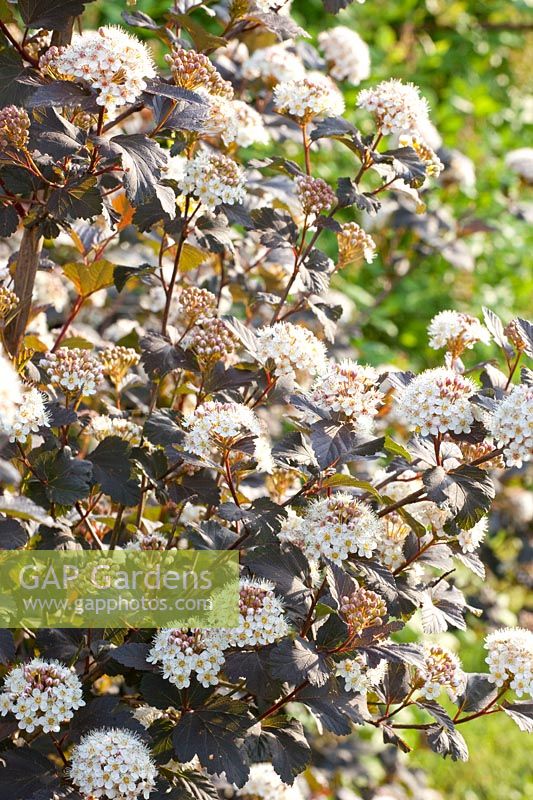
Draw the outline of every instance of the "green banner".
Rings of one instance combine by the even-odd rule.
[[[223,628],[238,626],[239,618],[239,572],[238,553],[234,551],[143,551],[117,550],[105,552],[93,551],[0,551],[0,628],[26,627],[31,628],[95,628],[118,627],[147,628],[172,627]]]

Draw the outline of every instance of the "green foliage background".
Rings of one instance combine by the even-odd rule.
[[[342,273],[335,286],[353,300],[364,324],[354,326],[353,343],[361,358],[372,363],[393,361],[402,366],[432,366],[440,355],[425,347],[427,323],[436,312],[449,307],[480,315],[481,305],[489,305],[507,322],[513,315],[530,313],[533,290],[532,190],[506,169],[504,161],[507,151],[530,145],[533,114],[533,77],[528,57],[533,39],[533,1],[525,0],[369,0],[363,5],[355,3],[335,17],[324,12],[322,0],[293,0],[293,16],[311,35],[313,44],[319,31],[340,24],[354,28],[369,45],[372,56],[372,76],[362,87],[392,77],[414,81],[431,103],[432,118],[443,138],[445,148],[457,148],[474,162],[477,179],[474,192],[436,186],[427,198],[429,208],[445,205],[456,219],[474,256],[474,269],[454,267],[438,252],[425,258],[373,309],[376,298],[387,284],[387,265],[380,258],[357,273]],[[428,769],[431,784],[449,800],[526,800],[533,791],[529,742],[510,720],[499,716],[470,723],[463,731],[472,756],[468,763],[452,764],[418,748],[410,757],[413,763]],[[319,175],[334,185],[338,177],[353,174],[353,158],[339,146],[332,154],[313,156]],[[121,22],[122,10],[133,10],[120,0],[99,0],[87,8],[94,24]],[[480,640],[471,634],[461,637],[461,653],[468,669],[484,670]],[[135,7],[160,21],[171,0],[140,0]],[[363,118],[354,111],[358,89],[344,86],[348,117],[357,124]],[[522,592],[509,598],[510,611],[519,611],[525,599]],[[502,534],[503,540],[490,542],[492,548],[513,546],[510,538]],[[485,232],[469,233],[474,226],[486,228]],[[135,28],[137,36],[147,33]]]

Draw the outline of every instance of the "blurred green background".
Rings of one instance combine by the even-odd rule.
[[[401,366],[434,366],[441,356],[425,347],[428,321],[439,309],[452,308],[480,315],[482,305],[490,305],[506,322],[514,315],[530,315],[533,292],[533,203],[532,190],[505,168],[506,152],[530,145],[533,116],[533,71],[531,67],[531,45],[533,41],[533,0],[369,0],[363,5],[355,3],[336,17],[325,12],[321,0],[293,0],[293,16],[312,36],[313,45],[320,30],[340,24],[354,28],[369,45],[372,56],[372,77],[362,87],[393,77],[415,82],[431,103],[431,116],[447,148],[459,150],[473,162],[476,175],[475,187],[434,186],[425,198],[429,210],[443,209],[455,223],[471,257],[453,264],[439,251],[419,257],[414,255],[416,240],[394,241],[395,232],[385,229],[376,235],[380,251],[387,253],[393,245],[402,249],[410,268],[408,276],[399,280],[390,274],[390,264],[380,258],[356,272],[342,272],[334,285],[354,301],[357,313],[352,342],[361,358],[375,364],[393,361]],[[531,741],[503,714],[468,724],[462,730],[471,751],[470,762],[452,764],[421,748],[408,758],[428,771],[430,783],[448,800],[526,800],[533,797]],[[333,153],[312,155],[319,175],[334,184],[337,177],[354,174],[353,155],[336,144]],[[483,670],[482,625],[470,618],[471,633],[459,635],[461,656],[468,670]],[[504,624],[514,624],[526,598],[524,589],[491,576],[492,590],[503,597]],[[89,23],[120,23],[122,10],[135,10],[123,0],[99,0],[86,8]],[[501,533],[491,538],[490,547],[495,563],[507,560],[518,545],[510,534]],[[139,0],[134,7],[161,22],[172,0]],[[344,86],[348,118],[363,126],[366,118],[354,109],[358,89]],[[135,32],[154,41],[150,33],[136,28]]]

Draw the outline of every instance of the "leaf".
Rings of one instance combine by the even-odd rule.
[[[0,783],[2,800],[28,800],[45,786],[49,797],[52,797],[55,789],[60,787],[59,778],[50,761],[33,747],[23,748],[0,753]]]
[[[253,330],[247,327],[239,320],[233,316],[225,315],[221,317],[226,326],[241,343],[247,353],[255,359],[257,352],[257,338]]]
[[[4,517],[0,519],[0,550],[13,550],[21,548],[25,546],[29,539],[28,533],[18,520]]]
[[[61,187],[52,190],[48,199],[47,206],[48,212],[58,220],[69,219],[91,219],[102,213],[103,206],[100,191],[97,185],[97,180],[93,175],[76,180]]]
[[[90,462],[72,458],[69,448],[65,447],[61,452],[40,452],[30,458],[36,477],[29,481],[29,486],[41,488],[41,482],[44,482],[44,494],[49,501],[60,505],[71,506],[79,500],[87,496],[90,492],[93,468]]]
[[[380,451],[383,446],[384,438],[369,440],[356,433],[350,425],[336,425],[326,421],[319,421],[311,426],[311,432],[310,436],[313,449],[320,467],[323,469],[352,460],[359,455],[371,455]]]
[[[28,498],[20,496],[5,495],[0,497],[0,513],[13,518],[25,520],[31,520],[46,525],[53,524],[53,520],[46,512],[44,508],[38,505]]]
[[[30,129],[30,146],[45,154],[50,155],[53,159],[58,160],[79,153],[84,146],[86,134],[68,121],[54,108],[47,107],[35,110],[33,114],[34,119]]]
[[[434,725],[429,727],[426,732],[428,743],[432,750],[443,757],[450,756],[453,761],[467,761],[469,756],[468,749],[463,736],[456,730],[451,731],[439,725]]]
[[[105,259],[100,259],[87,266],[79,262],[70,262],[64,265],[62,269],[64,274],[74,285],[80,297],[85,298],[96,292],[113,284],[115,265]]]
[[[391,454],[399,456],[404,459],[409,463],[412,463],[413,458],[409,452],[405,447],[398,443],[394,441],[389,435],[385,436],[384,449]]]
[[[482,309],[485,325],[488,329],[496,343],[505,350],[509,350],[510,346],[508,339],[504,332],[503,324],[497,314],[487,307],[482,307]]]
[[[93,0],[18,0],[17,5],[23,20],[27,27],[32,28],[42,28],[52,30],[64,30],[68,27],[69,17],[76,17],[84,13],[85,5]]]
[[[342,9],[346,8],[354,2],[354,0],[322,0],[324,6],[327,11],[331,13],[337,14]]]
[[[518,726],[521,731],[529,733],[533,733],[533,702],[519,702],[511,705],[505,704],[502,707],[504,711]]]
[[[45,655],[47,658],[60,660],[66,663],[72,660],[77,656],[81,659],[85,657],[89,651],[84,644],[86,638],[84,629],[53,629],[40,629],[37,633],[36,643],[41,655]]]
[[[243,749],[237,743],[238,738],[244,735],[250,723],[247,711],[249,706],[243,702],[220,697],[209,706],[190,711],[182,715],[173,732],[174,752],[179,761],[187,762],[197,756],[201,764],[208,773],[226,772],[227,780],[239,786],[243,786],[249,776],[249,767],[243,755]]]
[[[130,478],[131,466],[128,459],[129,451],[128,443],[118,437],[111,436],[106,438],[98,444],[97,448],[87,456],[87,460],[91,462],[93,466],[92,474],[94,482],[99,484],[103,492],[110,496],[111,500],[129,507],[137,505],[141,497],[138,483]]]
[[[172,344],[169,338],[157,333],[149,333],[140,340],[141,354],[141,360],[145,369],[152,379],[159,379],[175,369],[184,369],[192,371],[196,370],[196,362],[193,355],[185,351],[177,345]]]
[[[404,663],[398,662],[391,662],[387,664],[387,669],[382,684],[383,699],[390,705],[402,702],[407,696],[410,690],[411,677],[409,671]]]
[[[475,525],[489,510],[495,495],[494,484],[486,471],[473,466],[463,465],[456,469],[447,473],[442,467],[436,467],[424,473],[423,480],[429,499],[437,503],[448,502],[456,522],[461,528],[469,529]]]
[[[20,80],[25,78],[28,74],[19,55],[14,50],[10,44],[4,36],[0,34],[0,108],[11,104],[15,104],[20,106],[26,101],[32,90]]]
[[[419,708],[423,709],[445,728],[451,731],[455,730],[455,726],[453,721],[444,709],[438,703],[431,701],[419,701],[415,703]]]
[[[181,444],[183,441],[184,433],[178,425],[174,413],[166,409],[157,409],[150,415],[145,423],[143,430],[143,434],[152,444],[164,446],[174,444]]]
[[[161,178],[163,169],[167,163],[167,157],[165,153],[155,141],[142,134],[132,134],[115,136],[110,141],[111,151],[120,157],[124,173],[124,185],[127,197],[134,206],[138,206],[155,196],[159,198],[166,212],[171,213],[174,209],[175,202],[173,192],[170,200],[170,195],[162,193],[158,190],[167,188],[158,183]]]
[[[284,783],[292,784],[296,776],[306,768],[311,760],[311,750],[305,736],[302,724],[293,719],[289,720],[279,717],[268,717],[263,721],[260,736],[253,736],[246,740],[246,747],[251,759],[254,763],[269,761]]]
[[[128,281],[132,278],[141,278],[154,273],[155,267],[148,265],[139,267],[121,266],[115,266],[113,277],[113,282],[116,288],[119,293],[123,290]]]
[[[13,635],[10,630],[0,629],[0,664],[6,665],[15,660],[16,649]]]
[[[146,660],[149,654],[150,649],[150,645],[144,643],[132,642],[128,642],[112,650],[110,654],[113,660],[123,666],[143,671],[150,671],[154,668]]]
[[[275,698],[279,695],[281,686],[280,682],[271,676],[269,660],[272,647],[263,647],[257,650],[229,653],[225,659],[224,670],[230,681],[238,681],[242,679],[246,680],[246,687],[248,691],[262,698],[268,697]]]
[[[336,194],[339,206],[345,208],[355,205],[359,209],[371,214],[376,214],[381,205],[380,201],[376,198],[366,193],[359,193],[350,178],[338,178]]]
[[[215,787],[209,778],[197,769],[192,769],[188,770],[179,768],[173,764],[165,766],[165,777],[170,780],[171,786],[173,787],[170,793],[162,792],[155,795],[149,795],[154,800],[187,800],[190,798],[193,800],[219,800],[219,795]]]
[[[333,264],[330,258],[323,252],[315,248],[310,253],[305,262],[300,265],[299,271],[299,275],[305,289],[314,294],[323,294],[329,286],[330,276],[333,270]]]
[[[15,233],[18,227],[19,219],[18,215],[15,209],[12,205],[0,205],[0,237],[6,238]]]
[[[170,13],[168,16],[170,20],[189,33],[194,43],[196,49],[201,52],[213,50],[227,45],[227,40],[222,37],[214,35],[207,31],[205,26],[198,21],[187,14]]]
[[[318,652],[312,642],[308,642],[300,637],[293,640],[284,640],[273,648],[270,658],[272,676],[293,684],[298,684],[307,680],[312,686],[323,686],[328,680],[331,673],[326,655]]]
[[[426,167],[412,147],[405,147],[387,151],[380,155],[379,159],[375,156],[376,160],[383,161],[388,161],[398,176],[410,186],[414,188],[420,188],[424,182],[426,175]]]
[[[146,673],[142,678],[140,684],[141,693],[144,700],[150,705],[162,710],[169,708],[180,708],[182,701],[181,692],[172,684],[163,678],[162,675],[154,673]]]
[[[322,687],[308,687],[298,693],[297,702],[301,702],[308,707],[324,729],[338,736],[348,735],[352,729],[352,723],[363,724],[364,718],[358,708],[358,699],[354,694],[340,690],[330,682]]]
[[[95,105],[95,96],[90,94],[77,84],[72,81],[57,80],[52,82],[39,85],[28,99],[25,104],[27,108],[36,108],[41,106],[48,107],[65,107],[74,106],[92,109]]]
[[[261,242],[268,247],[278,247],[285,248],[295,244],[298,237],[298,229],[291,216],[286,212],[279,211],[269,208],[262,208],[252,211],[251,215],[256,229],[264,232],[261,238]]]
[[[516,321],[517,326],[522,339],[525,345],[525,349],[524,351],[528,356],[533,358],[533,323],[527,320],[521,318],[517,318]]]
[[[466,685],[462,694],[458,697],[457,702],[458,710],[466,714],[476,713],[484,708],[488,705],[497,697],[498,691],[494,684],[489,681],[487,673],[469,673],[466,677]]]

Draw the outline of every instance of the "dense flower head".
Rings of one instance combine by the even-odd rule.
[[[488,520],[485,516],[470,529],[461,530],[458,536],[458,541],[464,553],[471,553],[475,552],[483,541],[486,535],[488,527]]]
[[[334,79],[341,81],[345,80],[355,85],[369,77],[371,64],[369,48],[358,33],[345,26],[338,26],[318,34],[318,41],[329,67],[329,72]]]
[[[376,370],[372,367],[359,364],[349,359],[345,359],[339,363],[329,362],[325,371],[315,382],[312,386],[309,395],[311,402],[326,411],[338,413],[360,431],[371,431],[374,419],[379,411],[383,396],[376,385],[378,377]]]
[[[237,628],[228,629],[224,631],[229,646],[246,647],[253,647],[272,643],[286,636],[289,630],[281,600],[276,595],[274,591],[274,585],[268,581],[251,578],[243,578],[240,583],[240,593],[239,604],[240,622]]]
[[[475,317],[468,314],[451,310],[444,310],[433,317],[428,328],[429,344],[433,349],[446,348],[454,357],[458,357],[466,349],[471,349],[478,341],[488,345],[490,341],[490,334],[487,328]]]
[[[531,461],[533,454],[533,386],[523,384],[514,387],[510,393],[503,399],[489,419],[487,425],[498,446],[503,448],[503,455],[507,466],[521,466],[523,462]]]
[[[474,416],[469,398],[474,394],[476,387],[470,379],[450,369],[439,367],[422,372],[414,378],[403,391],[400,400],[400,410],[408,427],[420,431],[423,435],[453,432],[457,434],[470,431]]]
[[[324,370],[326,362],[326,352],[324,344],[308,329],[291,323],[278,322],[273,325],[262,327],[257,332],[257,357],[260,362],[268,367],[271,362],[274,366],[273,370],[275,375],[290,384],[296,383],[299,374],[310,375],[315,375],[320,373]]]
[[[179,316],[187,328],[199,320],[215,316],[217,311],[217,298],[213,293],[205,289],[192,286],[188,286],[183,288],[179,296]]]
[[[342,597],[341,601],[340,610],[341,615],[346,622],[348,626],[351,636],[360,636],[365,629],[383,625],[383,620],[387,614],[387,607],[385,602],[382,597],[375,592],[362,587],[359,587],[349,595]]]
[[[338,250],[339,254],[338,259],[338,269],[350,264],[362,265],[363,261],[370,263],[374,260],[376,253],[376,245],[372,237],[368,234],[355,222],[342,223],[341,230],[337,233]]]
[[[503,684],[510,681],[510,686],[520,698],[524,693],[533,696],[533,632],[522,628],[505,628],[489,633],[485,640],[485,644],[488,654],[486,661],[489,666],[489,680],[500,688]]]
[[[241,147],[248,147],[253,144],[267,144],[270,138],[262,117],[250,104],[240,100],[226,101],[212,103],[213,122],[220,130],[221,139],[226,146],[234,144]]]
[[[256,763],[251,765],[249,778],[243,787],[237,790],[236,796],[249,800],[303,800],[303,795],[296,781],[293,785],[284,784],[281,779],[270,762]]]
[[[24,444],[32,433],[37,433],[41,427],[49,427],[49,418],[45,406],[45,395],[36,388],[24,389],[22,396],[18,396],[14,413],[3,417],[0,422],[4,434],[8,436],[10,441]]]
[[[98,92],[96,102],[110,112],[121,106],[135,102],[146,87],[146,79],[155,77],[155,70],[149,51],[140,40],[118,27],[107,26],[91,31],[86,31],[73,37],[71,44],[58,53],[52,64],[61,74],[75,80],[79,80]]]
[[[321,179],[303,175],[298,177],[295,181],[298,199],[299,199],[305,214],[313,214],[317,215],[333,206],[336,201],[336,197],[335,193],[327,183]]]
[[[139,551],[166,551],[168,548],[169,541],[167,537],[155,531],[147,533],[137,532],[132,540],[127,543],[125,549]]]
[[[402,135],[399,139],[399,143],[401,147],[410,147],[415,150],[417,155],[426,168],[426,173],[428,177],[438,177],[444,168],[444,164],[440,160],[438,156],[434,151],[420,136],[412,135]]]
[[[261,79],[268,83],[275,83],[302,79],[305,75],[305,67],[301,59],[287,48],[284,42],[255,50],[244,64],[242,69],[243,77],[249,80]]]
[[[99,359],[95,357],[87,350],[76,348],[60,348],[54,353],[50,352],[39,364],[47,371],[52,383],[58,385],[65,393],[80,394],[84,397],[96,394],[97,388],[103,377],[103,366]]]
[[[396,79],[380,82],[377,86],[364,90],[359,93],[357,105],[370,112],[375,116],[378,126],[383,134],[398,133],[396,134],[409,133],[416,134],[420,126],[426,123],[428,118],[429,108],[427,101],[421,95],[418,87],[411,83],[405,83]]]
[[[176,85],[189,90],[204,89],[211,95],[224,97],[231,100],[234,94],[232,84],[224,80],[216,68],[206,55],[192,50],[187,50],[181,47],[175,47],[170,54],[165,55],[165,59],[169,65]]]
[[[184,449],[202,458],[211,458],[216,451],[225,452],[232,450],[239,450],[239,440],[249,437],[255,437],[255,457],[258,462],[259,469],[269,471],[272,467],[270,449],[263,424],[252,409],[242,404],[231,402],[208,401],[197,408],[184,422],[186,433],[184,441]]]
[[[19,728],[30,733],[39,728],[45,733],[59,731],[61,724],[72,719],[74,711],[85,705],[82,695],[82,684],[73,670],[57,661],[46,661],[36,658],[27,663],[13,668],[6,676],[0,698],[0,713],[4,716],[8,713],[13,713],[17,720]]]
[[[164,629],[157,633],[153,641],[150,653],[147,659],[149,663],[161,664],[163,676],[180,689],[190,686],[191,675],[194,675],[201,685],[206,687],[218,684],[218,675],[224,660],[223,649],[225,645],[225,637],[215,630],[185,629]]]
[[[213,210],[219,205],[223,203],[231,205],[245,201],[245,175],[241,167],[232,159],[219,153],[202,150],[184,164],[183,174],[178,180],[179,186],[183,193],[192,195],[198,200],[209,210]]]
[[[387,514],[384,520],[383,536],[378,543],[376,551],[379,561],[391,570],[397,569],[404,561],[403,547],[407,538],[411,532],[411,528],[397,512],[392,512]]]
[[[296,518],[292,516],[282,524],[280,539],[303,544],[303,548],[309,558],[326,558],[339,565],[351,554],[369,558],[376,549],[383,534],[383,524],[369,506],[361,502],[348,493],[337,493],[330,497],[316,500],[309,504],[302,517]]]
[[[343,97],[333,82],[325,76],[318,74],[296,80],[290,80],[279,83],[274,90],[274,105],[277,111],[297,118],[304,122],[321,117],[334,116],[340,116],[344,112],[345,106]]]
[[[110,728],[99,728],[83,736],[73,750],[69,774],[74,784],[84,795],[104,800],[136,800],[141,797],[147,800],[154,789],[157,776],[157,769],[151,757],[149,749],[139,737],[126,729]]]
[[[92,418],[89,425],[85,431],[90,434],[98,441],[102,441],[106,438],[112,436],[120,438],[134,445],[140,444],[142,436],[142,428],[129,419],[104,415],[98,415]]]
[[[459,659],[451,652],[437,645],[425,646],[424,657],[424,667],[420,674],[424,682],[420,689],[422,695],[429,700],[436,700],[444,688],[453,700],[464,687],[465,677]]]
[[[18,149],[24,149],[28,143],[29,137],[30,119],[27,112],[22,108],[12,105],[8,105],[0,109],[0,148],[12,147]]]
[[[336,664],[336,668],[337,676],[344,679],[344,687],[347,692],[365,693],[374,686],[378,684],[383,677],[386,666],[386,661],[382,660],[377,667],[372,668],[368,668],[361,656],[357,655],[353,657],[343,659]]]
[[[111,346],[100,352],[99,357],[103,367],[104,374],[108,375],[110,379],[115,385],[120,386],[130,368],[137,365],[140,360],[139,354],[132,348],[120,346]]]
[[[5,433],[10,429],[16,414],[18,406],[22,398],[22,384],[18,374],[11,361],[0,348],[0,431]]]
[[[472,442],[460,441],[459,446],[465,462],[470,463],[479,459],[485,457],[494,451],[494,445],[489,442]],[[498,454],[491,458],[477,465],[480,469],[490,470],[491,469],[502,469],[506,466],[503,457]]]
[[[224,358],[235,350],[236,339],[221,319],[213,317],[205,317],[197,320],[193,328],[186,336],[183,341],[183,346],[193,351],[201,365],[206,366]]]

